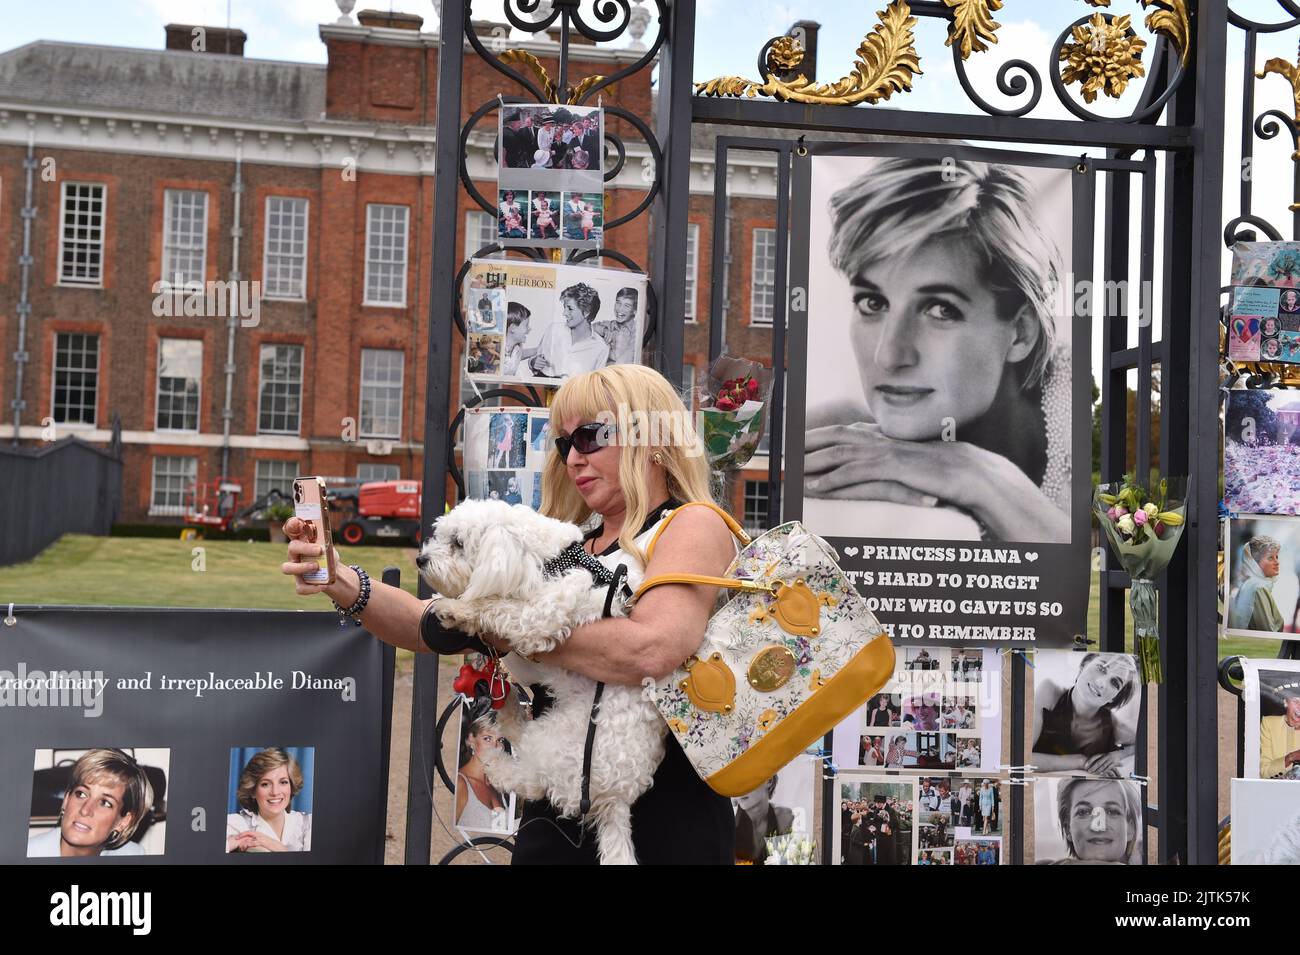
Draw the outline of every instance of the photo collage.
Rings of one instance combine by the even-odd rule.
[[[499,242],[506,246],[589,248],[602,245],[604,224],[603,111],[597,107],[537,105],[505,105],[499,112],[499,159],[497,213]]]
[[[466,410],[464,418],[464,449],[466,492],[467,499],[502,500],[509,504],[524,504],[537,511],[541,506],[541,473],[550,442],[549,410],[542,408],[475,407]]]
[[[834,863],[844,865],[998,865],[1002,863],[1003,783],[995,777],[929,777],[873,776],[859,772],[844,772],[837,779],[840,808],[840,823],[835,829]]]
[[[1300,270],[1300,244],[1292,242],[1251,242],[1234,245],[1231,275],[1231,297],[1227,334],[1227,356],[1231,361],[1300,363]]]
[[[462,305],[467,333],[464,367],[467,379],[476,383],[517,383],[558,386],[565,378],[614,364],[639,362],[645,322],[647,278],[643,273],[617,269],[493,260],[472,260],[462,288]]]
[[[980,648],[898,647],[898,669],[891,682],[835,730],[835,749],[837,765],[868,769],[960,772],[997,769],[1000,758],[1000,656],[995,652]],[[998,689],[985,700],[985,687]]]

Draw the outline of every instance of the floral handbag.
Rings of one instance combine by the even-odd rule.
[[[657,575],[641,583],[632,600],[658,584],[707,583],[737,591],[710,619],[702,646],[670,677],[656,685],[655,704],[699,775],[720,795],[739,796],[757,788],[875,694],[893,675],[895,656],[892,642],[839,566],[831,548],[796,521],[784,523],[751,540],[729,514],[707,502],[689,502],[714,508],[743,545],[724,578],[687,574]],[[647,546],[647,563],[658,538],[676,511],[664,520]]]

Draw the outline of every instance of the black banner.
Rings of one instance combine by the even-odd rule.
[[[257,864],[254,855],[302,864],[383,863],[393,651],[357,627],[339,628],[336,614],[277,611],[16,607],[13,625],[0,627],[0,819],[0,862],[77,865],[84,861]]]

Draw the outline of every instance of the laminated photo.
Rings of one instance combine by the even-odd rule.
[[[471,499],[502,500],[509,504],[524,504],[536,510],[540,508],[541,474],[549,448],[549,410],[542,408],[480,406],[464,410],[464,465],[467,497]]]
[[[515,793],[501,793],[488,780],[481,759],[482,754],[493,749],[509,749],[509,742],[500,735],[498,727],[490,712],[475,719],[469,718],[468,706],[461,706],[457,719],[457,750],[453,820],[453,825],[464,834],[506,837],[512,834],[518,825]]]
[[[1300,623],[1300,518],[1289,516],[1270,516],[1239,514],[1224,522],[1224,580],[1225,634],[1291,640],[1300,639],[1297,628]]]
[[[1232,779],[1231,784],[1231,865],[1300,865],[1300,788],[1285,782],[1260,779]]]
[[[1140,782],[1123,779],[1070,778],[1036,776],[1033,787],[1035,864],[1089,864],[1136,865],[1144,863],[1144,792]]]
[[[917,818],[916,782],[910,779],[842,773],[835,780],[840,814],[838,824],[833,826],[833,863],[840,865],[874,865],[901,866],[914,864],[917,848]]]
[[[1224,505],[1232,514],[1270,514],[1295,515],[1300,512],[1300,406],[1300,392],[1284,390],[1246,389],[1228,391],[1224,416]]]
[[[167,800],[170,777],[170,749],[153,748],[96,748],[80,749],[47,748],[34,750],[25,854],[27,858],[90,858],[97,861],[132,856],[163,855],[166,847]]]
[[[1240,659],[1244,676],[1243,700],[1245,704],[1245,717],[1243,725],[1244,775],[1249,778],[1300,782],[1300,661],[1277,659]],[[1300,798],[1300,784],[1295,791]]]
[[[804,755],[797,758],[751,792],[732,800],[736,821],[736,859],[739,864],[766,864],[772,838],[789,835],[798,840],[814,840],[812,828],[821,761],[814,756]]]
[[[1034,687],[1031,753],[1028,760],[1038,774],[1052,773],[1127,778],[1135,769],[1136,735],[1143,691],[1136,658],[1131,654],[1045,650],[1035,652],[1033,672]]]
[[[916,771],[997,771],[1001,750],[1001,657],[983,650],[959,650],[941,647],[899,646],[896,651],[897,670],[881,690],[834,729],[833,754],[838,766],[862,769],[880,768]]]
[[[472,383],[558,385],[567,377],[614,364],[639,362],[646,317],[647,278],[643,273],[587,266],[495,260],[473,260],[462,289],[462,305],[468,336],[465,361],[466,376]],[[487,323],[487,315],[502,315],[497,331],[475,331],[475,323]]]
[[[508,104],[499,109],[498,240],[504,246],[598,248],[603,241],[603,144],[604,140],[603,111],[598,107]]]
[[[792,236],[791,288],[807,288],[807,307],[791,314],[791,349],[792,401],[787,486],[803,489],[800,520],[845,556],[844,563],[882,623],[900,643],[934,640],[952,646],[1031,641],[1038,646],[1065,645],[1086,626],[1087,579],[1076,571],[1087,559],[1090,287],[1075,276],[1090,276],[1093,183],[1064,158],[925,144],[822,144],[796,170],[796,203],[807,231]]]

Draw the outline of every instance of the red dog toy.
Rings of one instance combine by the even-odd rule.
[[[482,669],[476,669],[468,662],[463,664],[453,685],[455,691],[473,699],[479,696],[488,696],[492,698],[492,708],[500,710],[504,705],[509,695],[509,684],[496,674],[496,660],[489,658]],[[496,698],[499,685],[501,698]],[[482,689],[480,683],[487,684]]]

